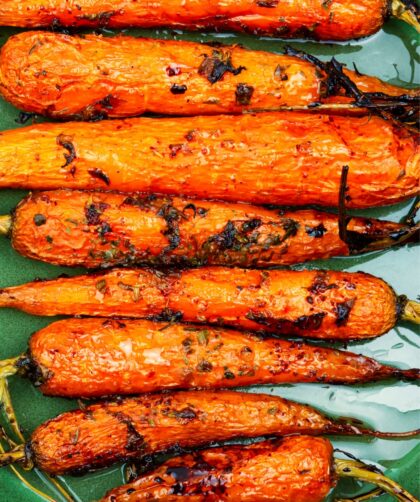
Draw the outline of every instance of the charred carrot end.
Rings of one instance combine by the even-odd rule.
[[[383,490],[402,502],[419,502],[416,498],[394,481],[389,478],[384,476],[381,472],[361,462],[352,460],[335,459],[334,464],[335,471],[339,477],[349,477],[361,480],[378,486]]]
[[[418,5],[415,0],[391,0],[391,12],[393,16],[397,18],[414,27],[420,34],[419,10]]]

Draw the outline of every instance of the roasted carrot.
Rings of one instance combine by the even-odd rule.
[[[79,315],[109,317],[120,316],[168,321],[180,321],[226,325],[257,331],[308,337],[346,340],[376,337],[392,329],[400,318],[419,323],[419,305],[402,297],[397,297],[391,287],[382,280],[367,274],[326,271],[247,270],[235,268],[207,267],[178,272],[166,273],[144,269],[115,269],[106,273],[35,282],[8,288],[0,289],[0,307],[16,308],[32,314],[46,316],[61,315]]]
[[[416,135],[379,118],[364,118],[288,113],[266,113],[257,115],[154,119],[145,118],[87,124],[79,123],[34,125],[18,130],[0,132],[0,187],[40,189],[75,188],[86,189],[97,188],[127,192],[139,191],[248,202],[260,204],[297,205],[314,204],[337,207],[342,167],[347,164],[349,168],[346,197],[348,207],[366,207],[396,203],[419,193],[420,153]]]
[[[304,61],[298,57],[246,50],[236,46],[219,48],[183,41],[171,41],[125,37],[106,38],[94,34],[80,37],[44,32],[26,32],[11,37],[0,52],[0,91],[7,100],[23,110],[58,118],[74,117],[84,119],[133,116],[147,112],[182,115],[214,114],[230,112],[239,113],[246,110],[317,106],[323,104],[331,105],[356,101],[361,106],[370,107],[375,103],[383,105],[385,92],[392,104],[398,95],[406,103],[418,93],[386,84],[375,78],[363,76],[344,70],[335,61],[329,65],[314,60]],[[370,94],[362,100],[354,85],[362,92]]]
[[[24,256],[64,266],[83,266],[89,268],[104,268],[119,265],[135,264],[144,265],[234,265],[244,267],[262,267],[270,265],[285,265],[340,255],[356,254],[389,247],[415,239],[420,225],[401,224],[373,219],[349,218],[346,224],[346,242],[340,238],[340,227],[337,215],[313,210],[289,211],[270,210],[255,206],[183,199],[177,198],[59,190],[51,192],[38,192],[30,195],[19,204],[11,216],[0,216],[0,234],[10,234],[13,248]]]
[[[403,370],[382,364],[370,358],[348,352],[283,340],[263,339],[253,335],[226,329],[206,327],[197,327],[142,321],[90,319],[69,319],[56,322],[34,334],[30,339],[28,352],[20,357],[0,362],[0,379],[17,373],[32,380],[44,394],[65,397],[101,397],[113,395],[129,395],[177,388],[182,389],[231,387],[269,383],[324,382],[338,384],[349,384],[380,380],[389,378],[420,379],[420,369]]]
[[[64,2],[60,0],[2,0],[0,7],[0,25],[26,27],[68,26],[73,27],[101,27],[120,28],[132,26],[149,28],[166,26],[176,28],[195,30],[199,29],[230,30],[265,35],[279,36],[285,38],[312,38],[324,40],[346,40],[368,36],[378,31],[390,14],[418,27],[416,3],[405,0],[359,0],[355,3],[350,0],[326,1],[296,0],[285,2],[277,0],[244,0],[240,2],[232,0],[206,2],[202,1],[193,1],[169,0],[153,2],[137,2],[130,0],[109,1],[105,0],[68,0]]]
[[[236,445],[210,449],[170,459],[162,465],[126,485],[112,490],[103,498],[101,502],[131,502],[143,500],[153,500],[176,501],[182,495],[186,500],[198,502],[207,501],[224,501],[239,502],[243,501],[308,502],[322,502],[336,484],[339,477],[351,477],[377,485],[400,501],[418,502],[408,492],[377,470],[358,461],[333,458],[333,446],[327,439],[304,436],[295,436],[273,441],[268,441],[245,446]]]
[[[400,433],[379,432],[340,421],[334,421],[310,407],[274,396],[227,391],[207,392],[191,392],[151,394],[140,397],[123,399],[95,404],[82,409],[64,413],[37,428],[26,445],[21,445],[11,452],[0,456],[0,465],[30,460],[39,468],[51,474],[80,473],[110,465],[116,462],[141,458],[148,455],[173,449],[198,447],[216,441],[221,441],[239,437],[257,437],[263,435],[283,435],[300,433],[314,435],[330,434],[357,435],[369,435],[386,438],[410,437],[420,432],[416,431]]]

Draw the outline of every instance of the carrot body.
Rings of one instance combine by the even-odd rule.
[[[119,461],[142,457],[148,454],[165,451],[172,448],[191,448],[219,441],[240,437],[255,437],[263,435],[281,435],[297,433],[316,435],[343,431],[347,434],[352,434],[352,425],[338,425],[311,408],[273,396],[226,391],[210,392],[201,391],[151,395],[92,405],[84,409],[64,413],[37,428],[32,435],[29,449],[36,466],[51,474],[82,471],[103,467]]]
[[[11,37],[0,52],[0,91],[6,99],[21,109],[58,118],[76,117],[83,119],[132,116],[148,112],[182,115],[215,114],[230,112],[239,113],[245,110],[275,108],[282,106],[306,106],[316,103],[350,101],[341,95],[327,98],[327,75],[312,64],[293,57],[246,50],[235,46],[218,49],[198,43],[144,39],[125,37],[106,38],[95,35],[79,37],[43,32],[26,32]],[[363,92],[383,92],[393,96],[411,92],[388,85],[372,77],[358,76],[354,72],[346,71]]]
[[[307,502],[322,502],[337,482],[332,463],[332,445],[327,439],[302,436],[296,436],[277,441],[259,443],[248,446],[231,446],[206,450],[171,459],[159,467],[128,484],[112,490],[103,498],[103,502],[131,502],[143,500],[174,500],[181,495],[195,501],[244,501]]]
[[[388,13],[388,0],[359,0],[356,4],[350,0],[338,0],[331,2],[304,0],[296,0],[285,2],[274,0],[211,1],[171,0],[152,2],[134,2],[130,0],[107,1],[103,0],[68,0],[64,2],[56,0],[39,0],[35,1],[23,0],[2,0],[0,7],[0,25],[27,27],[46,27],[56,24],[75,27],[109,27],[120,28],[129,26],[150,27],[167,26],[184,29],[207,29],[244,31],[262,35],[273,35],[288,38],[300,38],[304,37],[329,40],[345,40],[367,36],[377,31],[382,25]]]
[[[373,219],[351,218],[347,226],[348,232],[362,242],[355,248],[340,239],[337,215],[313,210],[289,211],[270,210],[255,206],[173,198],[131,196],[100,192],[63,191],[32,193],[18,205],[13,216],[11,234],[13,248],[24,256],[60,265],[96,268],[130,264],[151,265],[233,265],[245,267],[262,267],[270,265],[286,265],[311,260],[383,248],[398,242],[400,237],[410,236],[413,230],[406,225]]]
[[[157,320],[182,320],[192,322],[228,325],[245,329],[318,338],[345,339],[375,337],[391,329],[397,321],[400,309],[397,298],[391,287],[380,279],[363,273],[351,273],[328,271],[264,271],[210,267],[165,274],[155,271],[127,269],[115,269],[104,274],[82,276],[30,283],[0,290],[0,307],[17,308],[36,315],[67,315],[146,317],[153,317]]]
[[[44,394],[66,397],[82,397],[86,398],[144,393],[176,388],[217,388],[269,383],[321,382],[349,384],[372,381],[393,377],[419,378],[419,370],[403,370],[383,365],[372,359],[347,352],[283,340],[265,339],[231,330],[206,327],[194,327],[145,321],[86,319],[70,319],[54,323],[33,335],[30,340],[28,357],[17,363],[21,371],[29,371],[31,376]]]
[[[342,167],[349,164],[347,203],[349,207],[367,207],[394,203],[419,193],[420,152],[416,136],[379,118],[365,118],[288,113],[268,113],[258,115],[152,119],[146,118],[96,123],[43,124],[0,133],[0,187],[42,189],[71,188],[88,189],[92,188],[172,194],[265,204],[294,205],[316,204],[330,206],[337,206]]]

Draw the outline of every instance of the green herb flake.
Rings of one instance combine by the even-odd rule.
[[[208,345],[209,335],[209,334],[208,330],[203,330],[197,333],[197,338],[200,345]]]

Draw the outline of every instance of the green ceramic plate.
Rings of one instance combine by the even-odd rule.
[[[381,430],[406,430],[418,428],[420,424],[420,413],[417,409],[420,401],[420,393],[417,384],[389,382],[388,383],[353,387],[321,385],[289,385],[249,389],[275,394],[313,405],[335,416],[354,416]],[[374,75],[394,84],[411,87],[419,83],[419,64],[418,39],[414,30],[397,21],[390,21],[381,32],[366,40],[338,45],[296,42],[292,44],[323,58],[334,56],[351,67],[354,62],[361,72]],[[420,459],[420,447],[417,440],[392,441],[361,439],[356,440],[332,438],[336,447],[347,451],[368,462],[379,465],[414,494],[420,496],[418,463]],[[361,270],[383,277],[400,293],[416,298],[420,288],[419,248],[411,247],[368,255],[363,257],[338,259],[316,263],[309,266],[354,271]],[[37,425],[63,411],[77,407],[77,402],[61,399],[44,397],[27,382],[16,377],[10,379],[10,387],[20,423],[27,438]],[[353,350],[402,367],[419,366],[420,356],[417,332],[411,327],[402,325],[381,338],[368,343],[351,345]],[[14,356],[25,350],[29,334],[50,323],[51,319],[34,317],[10,310],[2,310],[0,314],[0,359]],[[3,238],[0,242],[0,287],[26,282],[38,277],[54,277],[66,270],[22,258],[12,250],[9,242]],[[86,502],[99,499],[109,489],[124,482],[122,465],[80,478],[66,477],[63,480],[76,500]],[[131,33],[157,37],[208,41],[216,39],[228,43],[241,43],[250,48],[281,52],[285,43],[277,40],[246,36],[174,33],[166,30],[144,31],[137,30]],[[30,491],[7,469],[0,471],[0,500],[7,502],[36,501],[41,499]],[[0,100],[0,130],[18,127],[16,120],[19,111]],[[368,211],[364,214],[398,220],[409,210],[410,202],[389,208]],[[0,191],[0,214],[10,211],[25,193],[16,191]],[[24,473],[36,486],[58,501],[63,500],[39,472]],[[342,482],[331,496],[350,496],[360,492],[361,485],[353,482]],[[0,45],[14,31],[0,28]],[[384,502],[392,498],[383,495],[378,501]],[[80,271],[71,270],[72,275]]]

